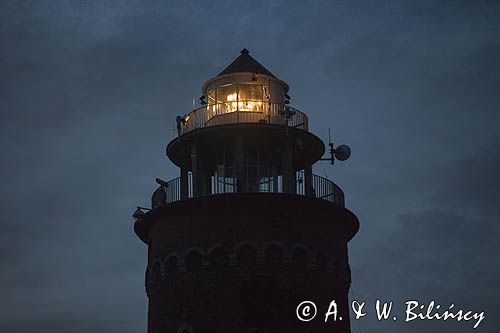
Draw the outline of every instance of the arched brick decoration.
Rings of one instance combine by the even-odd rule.
[[[255,250],[256,251],[258,246],[257,244],[251,241],[243,241],[234,246],[234,250],[237,254],[241,248],[245,246],[249,246]]]
[[[223,248],[227,253],[227,249],[220,243],[216,243],[211,246],[210,247],[206,253],[210,258],[211,253],[215,250],[219,248]]]
[[[199,272],[202,270],[203,266],[203,255],[200,251],[196,250],[190,250],[184,257],[184,263],[185,267],[188,272]]]
[[[181,325],[177,331],[177,333],[194,333],[194,330],[192,326],[188,323],[185,322],[181,324]]]
[[[237,247],[236,252],[237,258],[237,262],[244,274],[249,273],[254,273],[256,265],[257,251],[254,245],[250,243],[246,243]]]
[[[307,268],[309,264],[310,260],[310,251],[305,247],[300,245],[296,245],[298,246],[295,246],[292,252],[292,267],[297,270],[300,270],[305,271]]]
[[[229,262],[229,259],[227,251],[221,246],[220,246],[213,248],[209,253],[210,266],[217,269],[221,269],[228,266]]]
[[[266,246],[264,251],[265,261],[266,264],[271,266],[278,266],[283,264],[284,262],[284,258],[286,250],[285,247],[278,243],[271,243]]]
[[[241,242],[232,249],[228,250],[218,243],[210,247],[210,250],[206,251],[198,247],[190,247],[184,252],[184,256],[180,257],[177,252],[173,252],[163,259],[159,258],[154,258],[151,264],[146,271],[146,281],[151,287],[152,266],[159,265],[160,271],[160,277],[166,278],[170,274],[192,270],[196,267],[197,270],[208,270],[219,267],[219,268],[226,267],[233,265],[239,266],[245,274],[255,270],[258,264],[261,269],[268,269],[282,265],[290,265],[298,269],[330,271],[339,274],[345,273],[345,265],[340,262],[337,256],[329,256],[327,252],[315,250],[313,251],[301,244],[297,244],[288,251],[286,246],[282,242],[265,242],[264,245],[258,247],[252,242]],[[258,258],[259,253],[263,256]]]
[[[168,255],[170,256],[166,257],[164,263],[165,271],[167,275],[177,272],[179,268],[178,266],[179,264],[179,260],[177,256],[178,255]]]
[[[149,265],[148,268],[149,275],[151,275],[152,269],[153,266],[158,263],[160,266],[160,272],[163,268],[163,260],[162,262],[161,258],[154,258]]]

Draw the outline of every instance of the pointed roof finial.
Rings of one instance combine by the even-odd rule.
[[[244,48],[239,52],[243,55],[248,55],[249,54],[249,50],[248,50],[245,48]]]

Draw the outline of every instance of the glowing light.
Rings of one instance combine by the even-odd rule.
[[[238,97],[236,92],[231,94],[227,95],[226,100],[227,100],[226,105],[226,112],[243,111],[248,111],[261,112],[263,103],[262,101],[238,101]]]

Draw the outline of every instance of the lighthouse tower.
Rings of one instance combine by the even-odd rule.
[[[308,130],[308,118],[306,114],[290,106],[289,86],[260,64],[244,49],[238,57],[218,75],[203,84],[199,108],[177,118],[177,135],[167,146],[166,155],[180,170],[180,177],[169,181],[157,180],[159,187],[153,194],[151,209],[139,208],[134,214],[136,235],[149,246],[145,283],[149,303],[148,333],[237,332],[350,332],[348,294],[351,281],[347,245],[359,229],[357,217],[346,208],[342,190],[332,180],[312,174],[312,165],[323,158],[331,161],[348,159],[350,152],[349,147],[330,144],[327,152],[323,141]],[[303,301],[315,302],[316,317],[299,319],[298,315],[312,315],[314,307],[308,311],[296,310]],[[325,315],[333,299],[337,307],[336,321],[333,314],[325,324]]]

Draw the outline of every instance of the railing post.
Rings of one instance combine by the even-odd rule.
[[[283,193],[295,193],[296,191],[295,184],[296,186],[296,178],[295,174],[292,169],[292,156],[291,145],[289,136],[284,136],[283,140],[284,150],[282,157],[282,161],[281,165],[283,174]]]
[[[205,168],[204,168],[200,171],[201,177],[197,178],[202,182],[201,187],[201,195],[208,195],[212,194],[211,191],[211,176],[209,170]]]
[[[304,187],[305,195],[309,197],[311,197],[313,192],[312,181],[312,165],[309,164],[304,167]]]
[[[277,193],[279,192],[279,175],[275,167],[273,167],[272,170],[272,192]]]
[[[211,182],[209,169],[205,168],[203,161],[202,155],[197,144],[193,143],[191,146],[192,172],[193,174],[192,184],[193,190],[193,197],[197,197],[210,194],[211,186]]]
[[[192,179],[193,197],[195,197],[199,196],[200,175],[199,172],[199,161],[196,144],[193,143],[191,146],[191,151],[192,173]]]
[[[247,192],[247,187],[245,173],[246,170],[244,162],[245,161],[244,150],[244,145],[242,136],[237,136],[235,139],[235,146],[236,144],[235,153],[235,177],[237,181],[236,186],[236,192]]]
[[[188,199],[189,194],[188,187],[189,186],[188,181],[188,169],[184,167],[181,167],[180,170],[180,199],[183,200]]]

